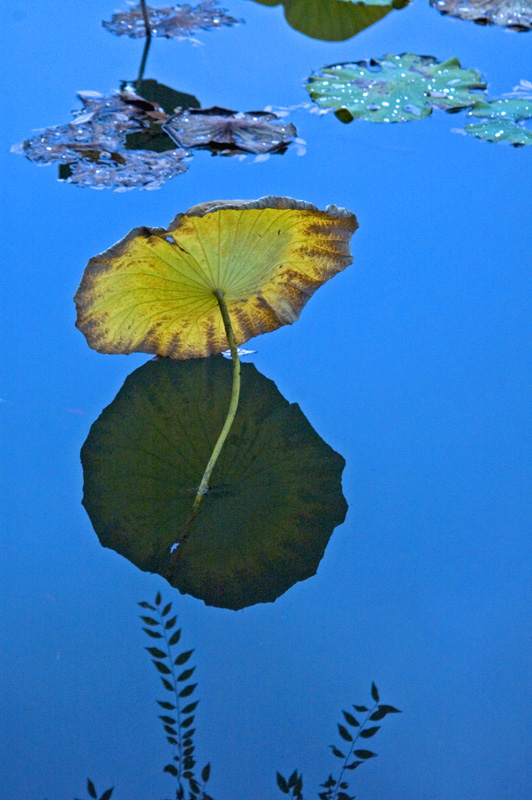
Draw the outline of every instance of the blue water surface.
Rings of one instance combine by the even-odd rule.
[[[405,124],[340,123],[334,116],[295,111],[291,116],[308,148],[303,157],[292,149],[261,164],[197,153],[187,173],[153,192],[99,192],[59,182],[56,167],[39,168],[8,150],[36,129],[69,121],[78,90],[110,92],[137,73],[143,41],[112,37],[99,24],[115,10],[113,3],[34,0],[4,13],[3,215],[3,382],[1,393],[5,445],[2,648],[1,800],[67,800],[86,796],[86,777],[91,776],[100,792],[114,785],[116,800],[163,800],[175,792],[171,776],[161,771],[170,757],[157,715],[161,686],[145,652],[136,603],[160,592],[177,606],[186,647],[195,648],[200,703],[197,714],[198,761],[213,764],[209,792],[217,800],[270,800],[280,796],[274,772],[302,771],[306,800],[338,765],[328,746],[337,744],[341,709],[368,702],[371,681],[402,714],[388,717],[371,745],[379,757],[351,774],[351,788],[359,800],[527,800],[531,783],[531,394],[532,152],[456,134],[465,117],[436,111],[429,119]],[[167,225],[176,213],[205,200],[260,197],[271,194],[346,207],[357,214],[361,227],[352,240],[354,264],[315,294],[297,323],[253,340],[254,362],[291,402],[297,402],[319,434],[347,460],[343,489],[350,507],[345,523],[334,533],[316,577],[298,584],[275,602],[236,612],[208,607],[101,547],[81,504],[82,480],[79,451],[91,425],[131,372],[149,357],[96,354],[76,329],[73,297],[86,262],[138,225]],[[245,25],[197,34],[202,43],[155,40],[145,75],[198,97],[202,104],[244,110],[309,102],[303,79],[323,65],[406,51],[459,60],[485,75],[492,97],[532,77],[531,36],[445,18],[421,0],[343,43],[313,40],[289,28],[281,11],[246,0],[227,0],[226,8]]]

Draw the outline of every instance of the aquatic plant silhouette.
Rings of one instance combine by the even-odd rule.
[[[334,745],[330,745],[333,755],[344,762],[336,778],[329,774],[328,779],[320,786],[325,790],[318,794],[319,800],[355,800],[354,796],[346,794],[350,786],[344,776],[347,771],[352,771],[376,756],[375,752],[356,746],[359,739],[367,740],[375,736],[380,729],[380,725],[368,725],[368,723],[381,721],[389,714],[401,713],[399,709],[387,704],[381,704],[378,690],[374,682],[371,687],[372,706],[368,707],[364,705],[353,705],[353,709],[357,712],[357,718],[349,711],[342,711],[343,721],[337,725],[344,752]],[[282,793],[292,796],[296,800],[303,800],[302,788],[303,784],[302,775],[295,770],[287,780],[277,772],[277,784]]]
[[[162,770],[176,778],[176,800],[214,800],[204,791],[211,771],[209,762],[202,768],[200,776],[196,777],[194,713],[200,701],[188,702],[197,687],[197,683],[189,683],[196,668],[189,665],[194,649],[183,651],[177,655],[175,649],[180,641],[182,629],[176,627],[177,615],[172,610],[172,603],[163,602],[162,594],[158,591],[153,602],[142,601],[137,604],[149,614],[142,614],[143,629],[151,641],[151,646],[146,647],[165,690],[169,693],[170,699],[156,701],[165,713],[158,715],[163,725],[166,739],[172,750],[172,760]],[[357,768],[378,755],[374,752],[357,746],[360,739],[367,740],[374,737],[382,726],[369,723],[381,722],[388,715],[401,713],[399,709],[381,702],[377,687],[374,682],[370,685],[373,705],[352,705],[357,717],[350,711],[342,711],[343,719],[337,726],[342,742],[343,752],[335,745],[330,745],[333,755],[344,763],[335,778],[331,773],[320,787],[324,790],[318,793],[319,800],[355,800],[354,796],[347,794],[349,783],[344,774]],[[282,793],[296,800],[303,800],[303,776],[296,768],[287,779],[280,772],[276,773],[277,786]],[[99,798],[93,782],[88,778],[87,785],[89,797],[93,800],[109,800],[114,788],[107,789]]]

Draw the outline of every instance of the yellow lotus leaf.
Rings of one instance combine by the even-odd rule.
[[[309,203],[283,197],[266,197],[255,201],[216,201],[195,206],[174,219],[168,229],[143,227],[135,229],[113,247],[89,261],[75,297],[78,313],[77,326],[85,335],[91,347],[103,353],[147,352],[180,359],[213,355],[229,347],[218,299],[221,295],[227,308],[236,344],[295,321],[307,301],[320,286],[352,262],[348,241],[358,226],[355,215],[345,209],[329,205],[324,212]]]

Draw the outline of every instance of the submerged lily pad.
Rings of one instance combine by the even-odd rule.
[[[321,69],[320,73],[312,76],[307,83],[307,88],[313,100],[321,107],[334,109],[337,117],[346,124],[357,118],[374,122],[398,122],[413,121],[429,116],[435,107],[448,111],[458,111],[471,106],[480,99],[478,91],[487,88],[479,72],[473,69],[463,70],[458,59],[452,58],[442,62],[433,57],[405,53],[400,55],[386,55],[381,58],[332,65]]]
[[[532,0],[430,0],[430,4],[443,14],[450,15],[482,25],[493,24],[510,28],[520,32],[532,30]]]
[[[292,28],[310,37],[327,41],[343,41],[351,38],[363,30],[377,22],[393,10],[403,8],[408,4],[408,0],[369,0],[365,2],[351,2],[351,0],[254,0],[260,4],[268,6],[283,5],[286,20]]]
[[[239,153],[263,154],[268,153],[284,153],[293,138],[297,136],[297,130],[293,124],[284,122],[274,113],[262,111],[239,112],[217,107],[206,109],[189,109],[170,117],[163,127],[176,144],[186,148],[200,148],[224,155],[233,155]]]
[[[294,322],[313,293],[325,282],[352,262],[348,241],[358,226],[355,215],[345,209],[329,205],[324,212],[309,203],[281,197],[267,197],[254,201],[216,201],[195,206],[183,214],[178,214],[168,228],[136,228],[114,246],[89,261],[75,297],[78,313],[77,326],[85,335],[91,347],[105,353],[143,352],[178,358],[200,357],[222,352],[229,347],[216,293],[224,295],[237,346],[255,336]]]
[[[199,30],[210,30],[226,26],[230,26],[243,22],[226,14],[225,10],[220,8],[214,0],[206,0],[195,6],[187,5],[179,5],[163,8],[152,8],[147,5],[147,14],[152,36],[168,38],[186,39]],[[102,26],[117,36],[125,35],[131,38],[141,38],[146,36],[146,28],[141,3],[126,12],[118,12],[113,15],[110,22],[102,21]]]
[[[297,405],[288,403],[279,393],[274,383],[260,374],[252,364],[242,364],[242,388],[240,404],[233,427],[212,476],[211,483],[198,514],[187,526],[192,501],[203,469],[221,427],[231,390],[232,364],[221,357],[181,362],[166,359],[148,362],[128,377],[121,391],[93,425],[81,452],[84,474],[83,503],[102,545],[118,552],[144,571],[160,573],[171,585],[214,606],[237,609],[261,602],[272,602],[294,584],[315,574],[332,531],[345,519],[347,505],[340,489],[344,460],[317,435]]]
[[[156,102],[151,102],[131,91],[125,90],[106,96],[96,92],[81,92],[77,94],[84,108],[74,113],[74,118],[70,123],[47,128],[20,145],[14,145],[13,151],[24,155],[31,161],[40,165],[60,164],[59,178],[83,187],[123,190],[135,188],[150,189],[157,188],[167,180],[184,172],[188,168],[185,159],[188,154],[183,148],[176,148],[172,140],[162,132],[161,125],[167,118],[166,112]],[[148,152],[139,140],[136,148],[126,149],[129,136],[143,135],[148,138],[155,130],[167,140],[166,146],[159,147],[158,153]]]
[[[469,123],[465,125],[465,130],[476,137],[492,142],[506,141],[516,147],[528,145],[532,145],[532,129],[524,127],[523,123],[528,120],[532,120],[532,97],[520,97],[516,98],[504,98],[488,102],[479,102],[472,108],[467,117],[478,117],[483,118],[481,122]]]

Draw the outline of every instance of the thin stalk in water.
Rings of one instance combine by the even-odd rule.
[[[143,79],[145,69],[152,38],[152,33],[145,0],[140,0],[142,13],[145,26],[146,38],[141,62],[137,79],[139,81]]]
[[[233,379],[231,397],[228,413],[223,427],[212,453],[204,473],[195,498],[189,522],[195,517],[202,499],[207,490],[211,474],[232,426],[238,405],[240,390],[240,362],[229,315],[222,289],[214,291],[221,313],[225,330],[231,353],[233,365]]]

